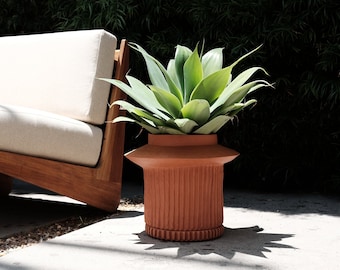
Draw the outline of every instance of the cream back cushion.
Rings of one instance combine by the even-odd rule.
[[[0,103],[10,105],[27,107],[61,115],[93,124],[100,124],[104,122],[107,109],[107,101],[110,87],[108,83],[95,79],[99,77],[111,78],[112,74],[114,61],[114,52],[117,44],[115,36],[103,30],[84,30],[55,33],[39,34],[5,37],[0,37]]]

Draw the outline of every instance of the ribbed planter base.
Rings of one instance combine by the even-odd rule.
[[[222,225],[219,227],[205,230],[193,231],[186,231],[178,230],[180,231],[173,230],[169,230],[154,228],[146,224],[145,229],[146,233],[150,236],[156,238],[164,240],[175,241],[202,241],[214,239],[219,237],[223,235],[224,231],[224,227]]]
[[[232,160],[239,155],[236,151],[217,145],[217,135],[149,135],[149,144],[127,154],[127,158],[142,167],[144,171],[144,213],[146,225],[146,233],[155,238],[173,241],[199,241],[208,240],[220,237],[224,233],[223,220],[223,164]]]

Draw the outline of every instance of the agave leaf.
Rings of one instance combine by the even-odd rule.
[[[190,99],[190,100],[199,99],[204,99],[208,101],[211,105],[217,99],[224,90],[226,86],[230,80],[231,76],[231,69],[230,67],[226,67],[226,68],[211,74],[200,82],[192,92]]]
[[[224,115],[219,115],[208,122],[202,126],[198,129],[193,132],[193,133],[198,134],[208,134],[215,133],[222,127],[230,120],[232,119],[232,117]]]
[[[209,75],[222,69],[223,63],[223,48],[216,48],[214,49],[213,49],[204,54],[202,58],[203,74],[203,78],[207,77]]]
[[[112,120],[112,123],[125,122],[131,122],[135,123],[136,121],[136,120],[131,118],[127,116],[119,116]]]
[[[239,97],[237,92],[234,92],[235,96],[230,96],[230,98],[223,104],[219,107],[213,111],[210,112],[213,117],[217,115],[224,114],[228,114],[232,111],[236,110],[238,113],[242,108],[238,109],[243,103],[239,102],[241,101]],[[258,84],[257,86],[255,82],[251,82],[247,84],[246,84],[238,89],[242,92],[247,92],[247,94],[256,90],[262,87],[266,87],[270,85],[264,84]],[[256,99],[251,99],[254,100],[256,103]],[[231,115],[235,115],[235,112],[234,114]]]
[[[114,105],[118,105],[123,109],[127,111],[131,114],[138,117],[138,119],[143,118],[147,119],[154,123],[154,126],[161,125],[165,124],[164,123],[164,121],[158,118],[141,108],[137,107],[126,101],[122,100],[118,100],[112,103]]]
[[[150,89],[145,86],[142,82],[135,78],[127,75],[126,77],[128,81],[131,86],[127,85],[127,84],[121,81],[113,79],[108,79],[100,78],[100,80],[106,81],[120,88],[124,92],[138,103],[147,110],[167,120],[170,118],[159,110],[164,109],[159,103]]]
[[[155,69],[155,73],[153,73],[154,69],[148,69],[148,73],[151,81],[153,85],[157,86],[162,89],[168,90],[176,96],[181,102],[182,104],[183,100],[183,97],[181,91],[168,73],[164,66],[155,58],[146,52],[142,47],[135,43],[129,43],[131,47],[132,48],[141,53],[147,65],[154,67],[154,63],[158,66],[159,70]],[[163,82],[164,77],[167,85],[165,85],[164,80]],[[162,74],[159,73],[160,70]]]
[[[246,54],[242,56],[229,66],[224,69],[230,69],[230,74],[233,68],[234,67],[240,62],[247,57],[256,51],[263,46],[261,45],[259,46],[253,50]],[[223,98],[222,98],[220,102],[216,102],[218,103],[212,105],[212,111],[216,109],[218,107],[224,103]],[[231,73],[230,75],[230,80],[231,78]],[[233,82],[232,80],[231,84]],[[221,95],[219,98],[220,99]],[[223,94],[222,95],[223,97]]]
[[[254,67],[246,70],[241,73],[234,79],[233,79],[223,91],[215,102],[215,103],[211,105],[211,109],[212,111],[226,102],[227,99],[236,91],[256,72],[260,70],[264,71],[266,74],[266,72],[263,68],[259,67]],[[254,81],[255,83],[260,82],[258,81]],[[261,81],[266,83],[268,83],[265,81]],[[249,82],[252,83],[254,82]],[[251,87],[254,85],[250,86]]]
[[[184,83],[184,104],[188,101],[191,94],[191,93],[198,83],[202,80],[203,76],[203,72],[202,65],[200,58],[198,54],[198,48],[196,47],[192,54],[190,56],[186,61],[183,67]]]
[[[228,87],[229,87],[232,89],[237,88],[241,86],[246,82],[248,81],[250,77],[254,75],[257,71],[263,71],[267,76],[268,74],[263,68],[259,67],[253,67],[246,70],[241,73],[232,81]]]
[[[209,103],[205,100],[201,99],[196,99],[189,102],[185,105],[182,107],[181,111],[183,118],[188,118],[196,122],[200,125],[204,124],[209,119],[210,115],[210,107]]]
[[[249,94],[255,91],[260,88],[265,87],[269,87],[274,88],[273,84],[270,84],[269,82],[262,80],[259,81],[264,83],[259,83],[255,86],[250,89],[248,93]]]
[[[180,89],[184,89],[184,80],[183,67],[185,63],[192,53],[192,51],[188,48],[184,46],[178,45],[176,46],[175,59],[175,66],[176,72],[180,85]],[[184,93],[181,94],[184,95]]]
[[[175,59],[170,59],[172,60],[169,60],[167,68],[167,71],[169,75],[179,89],[181,88],[181,86],[177,75],[175,63]]]
[[[257,100],[255,99],[251,99],[246,102],[242,104],[244,104],[244,108],[249,106],[253,104],[256,104],[257,102]]]
[[[245,106],[244,105],[243,103],[235,103],[229,106],[226,106],[225,104],[221,106],[212,113],[211,118],[214,118],[219,115],[230,115],[231,112],[236,110],[241,109]]]
[[[177,118],[180,114],[181,107],[182,107],[180,102],[176,96],[169,92],[165,90],[159,88],[153,85],[149,85],[150,88],[153,92],[155,96],[158,101],[166,111],[168,113],[174,118]]]
[[[256,51],[262,47],[262,45],[259,46],[246,54],[240,57],[240,58],[230,65],[231,69],[232,68],[235,66],[244,59]]]
[[[234,116],[240,111],[249,106],[253,104],[256,104],[257,100],[255,99],[251,99],[244,103],[240,103],[242,104],[242,107],[236,108],[232,111],[229,114],[229,116],[233,117]]]
[[[155,134],[159,134],[161,133],[159,129],[151,127],[151,126],[146,125],[142,123],[136,122],[138,124],[143,128],[149,132],[150,133]]]
[[[163,113],[164,108],[163,107],[158,101],[151,90],[140,81],[130,76],[126,76],[127,79],[133,91],[128,95],[132,98],[143,107],[153,113],[167,120],[169,119],[169,116]]]
[[[222,106],[219,108],[213,113],[211,118],[215,117],[218,115],[227,115],[232,117],[234,116],[240,111],[246,107],[257,102],[257,100],[256,99],[252,99],[244,103],[235,103],[229,106]]]
[[[256,99],[252,99],[246,102],[247,103],[236,102],[234,101],[239,99],[239,97],[237,98],[232,96],[226,101],[227,102],[216,109],[212,112],[211,111],[212,117],[213,117],[217,115],[224,114],[234,115],[244,108],[252,104],[257,102],[257,100]],[[248,94],[262,87],[267,87],[272,85],[266,84],[259,84],[252,87],[248,90]],[[249,85],[247,84],[240,88],[241,92],[243,87],[244,88],[246,92]],[[233,93],[237,96],[239,94],[237,93]],[[250,84],[254,84],[253,81],[252,83],[248,83]]]
[[[173,127],[163,126],[159,126],[158,129],[159,129],[159,133],[163,133],[177,135],[181,135],[186,134],[178,129],[172,128]]]
[[[162,69],[164,69],[163,65],[159,62],[153,57],[145,51],[142,47],[137,44],[133,43],[129,43],[130,47],[136,50],[141,53],[145,61],[150,79],[152,84],[157,86],[163,89],[165,89],[169,91],[169,86],[163,74]]]
[[[158,129],[157,128],[157,127],[153,125],[154,124],[150,121],[140,118],[141,119],[134,118],[127,116],[117,116],[112,122],[112,123],[125,122],[129,122],[136,123],[140,125],[147,126],[150,128]]]
[[[145,129],[150,133],[154,134],[158,134],[161,132],[158,129],[147,124],[145,124],[141,122],[131,118],[124,116],[118,116],[120,117],[116,117],[113,121],[113,123],[124,122],[131,122],[136,123],[141,126],[141,127]]]
[[[270,84],[261,83],[259,82],[264,82],[260,80],[258,81],[256,81],[246,84],[239,88],[230,95],[227,99],[225,103],[226,106],[232,105],[234,103],[240,102],[244,99],[247,94],[256,90],[262,87],[270,86]]]
[[[182,132],[187,134],[191,132],[195,126],[198,126],[198,124],[194,121],[190,119],[186,118],[182,118],[180,119],[175,119],[174,121],[175,123]]]

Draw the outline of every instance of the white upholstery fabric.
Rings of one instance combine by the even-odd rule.
[[[0,149],[7,151],[36,156],[73,163],[90,166],[94,166],[97,162],[101,150],[102,138],[102,131],[99,127],[66,117],[55,114],[34,109],[16,106],[9,106],[0,104]]]
[[[95,78],[102,77],[108,78],[112,76],[114,57],[114,51],[116,47],[116,37],[103,30],[83,30],[66,32],[28,35],[5,37],[0,37],[0,104],[6,104],[31,108],[58,114],[94,124],[100,124],[104,122],[107,109],[107,101],[110,85]]]

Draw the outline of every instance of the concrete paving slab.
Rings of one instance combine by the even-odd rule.
[[[294,195],[264,194],[248,192],[226,191],[225,195],[224,219],[225,233],[221,238],[210,241],[188,243],[163,241],[151,238],[145,234],[143,208],[137,207],[128,211],[123,208],[116,214],[102,221],[65,235],[22,249],[15,250],[0,258],[0,269],[36,270],[47,269],[173,269],[292,269],[340,269],[340,203],[338,198],[328,198],[318,195]]]

